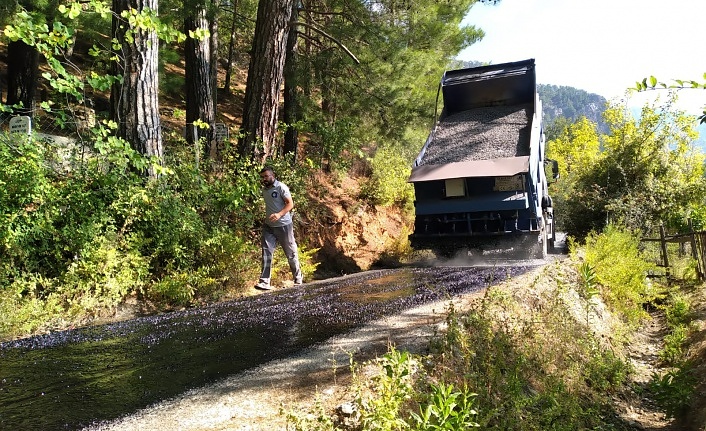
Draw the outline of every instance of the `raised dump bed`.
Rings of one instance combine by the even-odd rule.
[[[445,73],[441,83],[444,107],[415,163],[409,180],[415,187],[415,226],[410,238],[413,248],[430,249],[448,255],[458,250],[494,244],[499,237],[518,239],[538,251],[533,254],[543,257],[554,240],[554,223],[545,165],[556,166],[545,159],[545,141],[542,127],[541,104],[536,91],[534,60],[449,71]]]

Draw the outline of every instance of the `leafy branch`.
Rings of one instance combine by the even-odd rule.
[[[655,76],[650,76],[649,78],[645,78],[641,81],[637,81],[635,87],[630,89],[640,92],[651,90],[672,89],[682,90],[683,89],[706,89],[706,72],[703,76],[704,82],[701,83],[693,80],[688,80],[674,79],[671,84],[659,81]],[[701,124],[706,124],[706,107],[698,118]]]

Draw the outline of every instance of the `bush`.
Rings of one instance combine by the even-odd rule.
[[[689,407],[699,380],[695,369],[687,364],[680,368],[668,371],[663,374],[653,374],[648,386],[650,392],[660,407],[664,410],[668,417],[674,418],[682,415],[687,412]]]
[[[625,317],[629,324],[637,324],[646,314],[643,305],[652,301],[661,293],[653,284],[647,282],[647,274],[654,269],[655,265],[646,261],[642,256],[639,250],[639,241],[637,237],[628,231],[614,225],[609,225],[602,234],[591,233],[586,239],[585,252],[586,262],[594,269],[597,282],[602,286],[602,295],[609,306]]]
[[[376,205],[386,206],[411,204],[414,201],[412,185],[407,182],[410,174],[410,162],[404,158],[398,150],[393,147],[384,147],[377,150],[375,154],[370,160],[372,171],[371,176],[361,189],[361,196]]]

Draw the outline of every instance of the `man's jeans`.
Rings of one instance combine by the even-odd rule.
[[[289,224],[281,227],[271,227],[263,223],[261,240],[262,252],[262,272],[259,281],[270,285],[273,253],[278,242],[281,245],[288,260],[289,265],[295,283],[301,283],[303,278],[298,257],[297,245],[294,237],[293,224]]]

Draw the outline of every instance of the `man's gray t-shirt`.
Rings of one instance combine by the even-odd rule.
[[[266,223],[272,227],[280,227],[292,223],[291,212],[287,212],[284,216],[275,222],[271,222],[267,219],[270,215],[281,211],[286,205],[284,198],[286,197],[291,199],[291,194],[287,185],[276,180],[271,188],[262,188],[262,193],[266,207]]]

